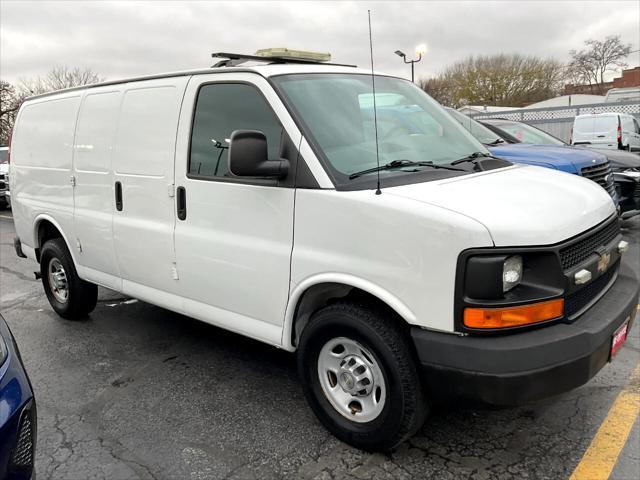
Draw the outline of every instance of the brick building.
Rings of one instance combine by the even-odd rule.
[[[610,82],[606,82],[600,86],[601,85],[593,85],[585,84],[579,85],[569,84],[565,85],[563,93],[565,95],[582,94],[600,94],[602,95],[612,88],[617,88],[636,87],[640,86],[640,66],[629,69],[622,70],[622,76],[615,78]]]

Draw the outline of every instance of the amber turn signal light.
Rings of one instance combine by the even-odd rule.
[[[553,300],[531,304],[511,307],[491,308],[465,308],[463,322],[466,327],[478,329],[494,329],[514,327],[536,323],[561,317],[564,311],[564,299],[555,299]]]

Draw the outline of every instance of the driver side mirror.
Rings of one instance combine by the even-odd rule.
[[[283,178],[287,176],[289,169],[289,163],[287,159],[269,160],[268,155],[267,140],[263,132],[252,130],[236,130],[231,133],[228,159],[229,157],[229,170],[235,176]]]

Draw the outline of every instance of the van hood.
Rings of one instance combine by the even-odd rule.
[[[537,145],[520,143],[516,144],[503,145],[489,148],[492,154],[496,156],[510,161],[532,165],[551,167],[571,173],[578,174],[583,167],[598,165],[607,161],[605,156],[591,150],[583,149],[579,149],[567,146],[557,146]]]
[[[594,182],[579,176],[531,166],[513,166],[505,168],[437,181],[413,184],[383,189],[383,194],[391,194],[453,211],[476,220],[487,228],[496,246],[550,245],[566,240],[587,230],[615,214],[616,210],[611,198],[603,188]]]

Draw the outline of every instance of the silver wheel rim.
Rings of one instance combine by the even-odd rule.
[[[66,303],[69,293],[66,273],[60,261],[56,258],[52,258],[49,263],[48,268],[48,275],[49,287],[56,300],[61,303]]]
[[[386,387],[382,371],[375,358],[367,349],[357,342],[345,337],[338,337],[327,342],[321,350],[318,359],[318,372],[320,384],[324,394],[335,410],[348,419],[360,423],[370,422],[379,416],[384,407],[386,398]]]

